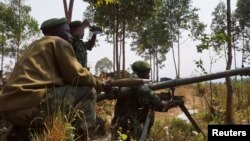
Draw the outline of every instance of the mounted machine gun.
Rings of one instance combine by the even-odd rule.
[[[152,90],[166,89],[167,88],[171,90],[169,94],[165,93],[167,94],[160,96],[162,100],[165,100],[172,103],[173,104],[177,105],[185,114],[193,125],[197,131],[197,132],[202,134],[205,138],[205,135],[200,128],[193,118],[192,119],[191,115],[185,106],[184,103],[183,97],[177,96],[174,95],[174,93],[175,87],[185,85],[202,82],[205,81],[218,79],[237,75],[249,75],[250,73],[250,67],[245,67],[247,68],[243,68],[237,69],[224,71],[206,75],[188,78],[176,79],[170,79],[167,81],[153,83],[149,83],[149,80],[141,79],[127,78],[116,80],[111,81],[111,85],[114,87],[129,87],[137,85],[145,85]],[[126,95],[131,94],[133,90],[129,89],[125,89],[121,88],[118,91],[120,92],[115,92],[112,94],[105,94],[101,93],[101,94],[97,96],[97,101],[100,101],[104,99],[114,99],[120,97],[126,97]],[[140,140],[144,140],[145,135],[146,131],[143,131]],[[148,128],[143,128],[146,129]]]

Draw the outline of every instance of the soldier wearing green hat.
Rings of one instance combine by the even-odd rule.
[[[178,106],[170,104],[163,102],[160,97],[146,86],[142,85],[140,86],[134,86],[126,89],[131,89],[131,94],[126,95],[126,97],[118,97],[115,107],[114,116],[112,120],[112,139],[116,139],[121,135],[116,131],[120,131],[122,134],[126,134],[128,136],[126,140],[140,140],[141,135],[143,131],[147,117],[151,119],[147,128],[147,138],[150,139],[150,129],[154,122],[154,111],[166,112],[170,108]],[[150,64],[145,61],[140,60],[133,63],[131,67],[132,67],[133,72],[130,77],[133,78],[138,78],[149,79],[151,68]]]
[[[72,42],[72,37],[70,33],[70,29],[66,18],[53,18],[43,22],[40,29],[45,36],[31,43],[23,52],[16,63],[11,75],[4,87],[1,95],[0,96],[0,112],[4,119],[14,125],[7,136],[7,140],[24,141],[30,141],[29,133],[30,129],[38,129],[44,131],[44,121],[47,117],[56,113],[59,108],[61,112],[65,112],[63,116],[68,115],[68,118],[76,117],[73,124],[77,128],[76,132],[78,135],[82,135],[82,140],[87,139],[87,128],[93,127],[95,123],[96,90],[105,90],[109,85],[100,81],[78,62],[75,55],[71,42]]]
[[[73,37],[73,43],[72,43],[76,56],[78,60],[82,65],[83,67],[87,67],[87,50],[91,51],[95,44],[96,38],[96,34],[93,34],[91,38],[91,39],[86,42],[83,42],[84,32],[85,28],[90,26],[90,24],[88,20],[84,20],[83,22],[79,21],[73,21],[69,23],[70,29],[71,29],[71,33]]]

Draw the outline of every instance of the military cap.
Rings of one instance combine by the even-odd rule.
[[[78,21],[73,21],[69,23],[70,28],[79,26],[83,23],[81,21],[77,20]]]
[[[67,19],[65,18],[53,18],[49,19],[43,22],[40,28],[41,29],[51,28],[54,27],[67,23]]]
[[[151,69],[151,68],[150,64],[145,61],[137,61],[133,63],[132,66],[132,70],[136,72],[145,71],[147,71]]]

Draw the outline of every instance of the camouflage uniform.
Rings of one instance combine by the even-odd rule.
[[[94,34],[90,40],[84,43],[82,39],[84,35],[84,30],[87,25],[83,25],[85,24],[83,23],[87,21],[80,22],[82,21],[73,21],[69,23],[70,29],[71,27],[71,33],[73,37],[73,41],[72,45],[74,49],[77,59],[79,62],[83,67],[87,67],[87,50],[92,50],[93,46],[94,48],[96,38],[96,34]],[[79,29],[83,33],[80,35],[78,35]],[[75,31],[75,30],[78,31],[76,34]]]
[[[87,44],[85,43],[77,37],[74,36],[73,42],[72,45],[74,49],[77,59],[79,62],[83,67],[87,67]]]
[[[163,108],[161,104],[161,99],[152,91],[146,86],[144,85],[140,85],[142,86],[136,86],[128,88],[126,89],[131,89],[132,93],[123,97],[118,98],[115,106],[114,117],[112,120],[112,137],[115,141],[119,136],[119,134],[117,134],[117,131],[120,131],[125,134],[129,137],[127,140],[134,139],[138,141],[142,132],[143,128],[149,109],[158,110],[162,110]],[[154,121],[154,112],[151,116],[152,121],[151,119],[150,123],[149,128],[152,126]],[[138,78],[137,74],[133,74],[129,77],[134,78]],[[133,67],[133,64],[132,67],[134,71],[138,70]],[[138,68],[143,68],[143,65]],[[148,129],[148,133],[149,135],[149,130],[151,129]],[[144,68],[146,67],[145,65]]]

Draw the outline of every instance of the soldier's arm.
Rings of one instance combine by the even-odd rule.
[[[96,34],[93,34],[92,38],[88,41],[85,43],[87,50],[92,50],[93,46],[94,47],[96,40]]]

